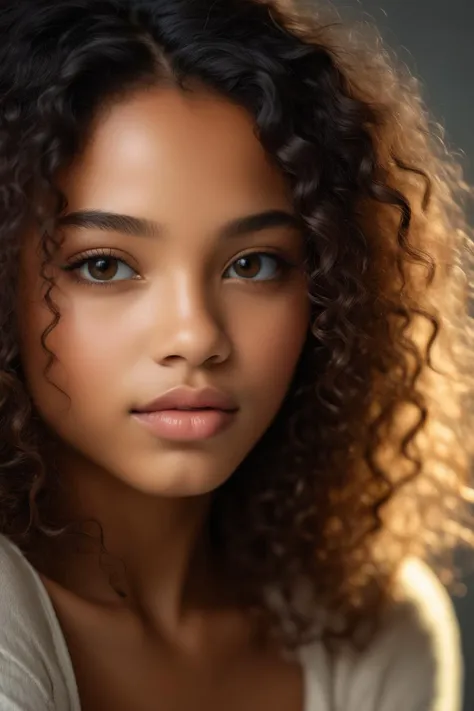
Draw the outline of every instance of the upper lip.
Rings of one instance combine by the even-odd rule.
[[[186,387],[176,387],[144,406],[134,409],[134,412],[145,413],[171,409],[202,409],[207,408],[228,411],[233,411],[237,409],[235,401],[228,395],[214,388],[206,388],[199,390]]]

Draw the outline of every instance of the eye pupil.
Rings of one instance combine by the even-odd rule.
[[[117,260],[113,258],[108,258],[100,257],[102,258],[97,258],[91,261],[91,267],[89,270],[89,272],[94,279],[99,279],[110,278],[114,277],[117,271]]]

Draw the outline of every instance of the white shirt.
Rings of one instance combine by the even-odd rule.
[[[305,681],[305,711],[461,711],[462,667],[458,626],[449,597],[435,576],[421,563],[410,559],[404,566],[401,577],[406,599],[395,606],[376,638],[363,654],[346,649],[332,663],[320,643],[313,643],[299,650]],[[80,711],[80,702],[72,664],[64,637],[52,604],[40,577],[16,547],[0,534],[0,711]]]

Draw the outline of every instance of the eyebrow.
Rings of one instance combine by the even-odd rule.
[[[160,237],[163,233],[163,229],[157,222],[145,218],[97,210],[79,210],[67,214],[59,218],[58,226],[72,226],[81,229],[97,229],[101,231],[119,233],[130,236]],[[219,240],[243,236],[275,227],[290,227],[301,229],[301,224],[297,216],[284,210],[272,209],[263,212],[252,214],[234,219],[223,225],[218,231]]]

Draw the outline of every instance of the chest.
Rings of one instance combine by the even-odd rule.
[[[249,648],[221,648],[209,651],[202,655],[182,655],[155,642],[132,625],[112,618],[86,615],[62,605],[56,608],[74,670],[82,711],[189,711],[264,711],[271,708],[280,711],[305,711],[302,671],[299,664],[286,661],[279,655]]]
[[[303,711],[302,683],[299,669],[279,664],[273,660],[255,659],[243,659],[227,665],[217,663],[189,665],[175,663],[148,652],[131,649],[129,654],[115,652],[107,657],[100,654],[100,647],[96,647],[96,653],[92,655],[83,649],[74,651],[73,659],[82,711],[171,711],[262,711],[266,709],[278,709],[282,711]]]

